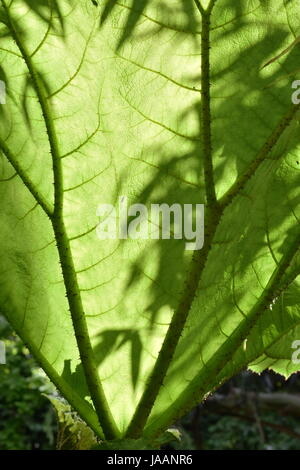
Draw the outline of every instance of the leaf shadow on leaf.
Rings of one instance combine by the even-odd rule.
[[[139,19],[143,13],[149,3],[149,0],[132,0],[132,5],[127,7],[129,11],[126,23],[124,27],[124,30],[121,37],[119,41],[118,48],[120,48],[124,42],[128,40],[135,28],[138,23]],[[113,0],[109,0],[106,4],[100,18],[100,27],[108,20],[110,16],[114,11],[115,7],[119,5],[119,3]]]
[[[264,269],[261,254],[262,247],[268,250],[266,239],[267,231],[272,234],[271,244],[278,252],[283,254],[299,229],[297,223],[282,236],[279,229],[289,220],[292,211],[299,207],[300,195],[293,196],[288,203],[284,202],[285,189],[279,190],[281,175],[277,175],[278,161],[283,161],[299,144],[299,124],[296,124],[294,137],[286,130],[269,158],[242,192],[240,196],[225,214],[216,236],[197,296],[197,318],[189,319],[168,376],[168,383],[175,381],[181,371],[188,369],[195,358],[195,344],[199,344],[199,370],[205,365],[209,357],[202,357],[202,350],[208,350],[213,329],[223,339],[229,335],[223,328],[224,321],[237,309],[252,288],[254,297],[260,287]],[[281,66],[266,75],[259,69],[273,53],[281,47],[288,33],[278,26],[266,36],[261,37],[238,53],[233,62],[225,62],[218,72],[212,72],[211,80],[212,84],[213,131],[215,174],[217,188],[222,186],[222,181],[228,179],[228,166],[238,175],[242,175],[291,104],[291,90],[286,83],[287,78],[291,84],[296,71],[295,65],[299,62],[299,47],[295,48],[280,62]],[[164,151],[162,144],[144,147],[140,159],[140,165],[158,168],[150,183],[135,197],[135,202],[147,205],[151,203],[204,203],[202,156],[201,144],[197,143],[189,153],[184,155],[171,155]],[[149,289],[150,302],[147,309],[150,328],[155,323],[158,311],[167,304],[173,311],[178,304],[178,299],[184,286],[188,261],[183,243],[175,240],[158,240],[150,250],[159,252],[156,274]],[[149,248],[145,248],[133,265],[126,289],[136,289],[140,279],[147,275],[147,265],[149,257]],[[234,28],[227,30],[220,29],[216,42],[226,39],[230,40],[247,22],[242,4],[230,0],[226,3],[236,12],[237,17]],[[175,175],[179,161],[189,162],[189,169],[195,169],[199,177],[199,188],[183,183],[185,174]],[[253,260],[260,263],[261,271],[253,286],[240,283],[237,289],[231,285],[232,279],[244,279],[249,270],[254,279]],[[215,298],[215,310],[211,312],[211,331],[206,328],[207,314],[201,318],[201,308],[206,311],[205,298]],[[177,119],[181,124],[190,113],[197,114],[201,133],[201,120],[198,103],[185,111]],[[294,177],[290,191],[300,186],[299,177]],[[230,293],[225,300],[219,292],[225,285]],[[125,99],[128,104],[134,99],[133,94],[128,94]],[[228,76],[231,81],[231,89],[225,89]],[[223,79],[223,89],[214,87]],[[247,98],[255,94],[255,100]]]
[[[152,19],[147,14],[147,7],[151,6],[150,0],[133,0],[130,2],[120,2],[113,0],[107,0],[100,17],[100,28],[109,20],[118,9],[123,10],[128,12],[124,27],[122,27],[123,31],[118,42],[117,50],[120,50],[123,45],[133,37],[136,40],[150,37],[160,32],[165,28],[171,29],[180,34],[196,35],[201,33],[197,30],[198,22],[196,18],[197,14],[194,5],[194,0],[183,0],[177,5],[171,5],[164,1],[157,3],[157,14],[159,19]],[[153,23],[153,29],[144,33],[138,33],[139,25],[143,25],[145,19]],[[185,14],[186,22],[182,25],[176,23],[176,14]],[[168,23],[164,23],[166,18],[168,18]]]
[[[94,356],[97,366],[100,366],[104,362],[107,357],[115,351],[119,351],[128,343],[130,347],[131,378],[133,390],[135,390],[139,377],[141,364],[142,344],[138,330],[128,329],[116,329],[114,330],[105,330],[98,335],[97,340],[99,340],[93,348]],[[71,360],[65,360],[62,375],[66,382],[72,385],[81,398],[86,399],[89,395],[89,391],[84,376],[82,364],[77,365],[74,372],[71,371]]]
[[[239,85],[237,78],[235,86],[238,91],[235,96],[230,97],[219,104],[217,98],[213,104],[214,115],[222,117],[213,122],[214,152],[220,156],[216,161],[215,176],[217,186],[226,176],[227,165],[231,164],[239,176],[243,173],[277,123],[280,115],[270,117],[271,122],[261,132],[260,110],[271,105],[273,98],[281,92],[286,99],[281,106],[283,115],[288,108],[290,100],[290,91],[280,87],[276,81],[280,75],[280,71],[275,72],[271,78],[266,79],[260,78],[259,64],[249,78],[247,73],[245,82]],[[177,202],[181,204],[192,203],[204,203],[203,172],[201,143],[196,142],[189,154],[172,156],[165,153],[160,146],[154,146],[144,149],[140,159],[140,165],[152,167],[155,154],[156,175],[136,198],[135,202],[147,205],[152,204],[166,203],[170,205]],[[146,310],[150,315],[150,324],[155,323],[157,312],[162,306],[168,304],[174,311],[183,286],[189,261],[186,257],[184,242],[176,240],[158,240],[155,247],[159,252],[159,265],[156,276],[149,291],[149,296],[153,299]],[[232,265],[238,264],[240,273],[248,268],[250,259],[255,259],[258,251],[265,243],[265,231],[258,231],[249,218],[242,202],[231,208],[231,217],[240,222],[238,227],[229,220],[226,229],[224,224],[225,237],[220,230],[216,237],[216,242],[220,250],[226,251],[226,240],[236,239],[236,255],[232,259]],[[256,55],[258,49],[265,58],[285,37],[277,33],[246,49],[231,66],[224,70],[225,75],[239,70],[238,77],[243,73],[245,59]],[[148,253],[147,247],[132,267],[131,274],[126,288],[134,288],[142,276],[147,275],[146,269]],[[232,116],[238,123],[244,118],[243,139],[247,142],[248,156],[240,148],[240,140],[233,137],[237,130],[232,124]],[[180,173],[181,162],[185,163],[189,170],[199,175],[199,186],[184,183],[184,174]],[[201,118],[198,102],[193,107],[183,112],[177,121],[182,123],[191,113],[198,116],[199,124],[199,132],[201,136]],[[281,211],[269,221],[269,229],[272,233],[284,220],[287,212]],[[255,106],[249,106],[243,98],[252,92],[254,84],[257,89],[262,90]],[[269,97],[264,95],[264,90],[274,79],[278,87]],[[276,168],[276,161],[288,150],[279,146],[272,156]],[[291,69],[295,61],[295,57],[288,57],[282,68]],[[220,78],[218,74],[212,77],[213,84]],[[249,246],[249,240],[252,235],[257,239]],[[266,183],[268,175],[263,174],[261,178]],[[159,199],[152,195],[159,189]],[[248,242],[237,242],[241,236]],[[252,201],[252,212],[256,208],[255,201]],[[296,208],[298,201],[294,200],[292,204]],[[130,97],[126,97],[126,101],[130,104]],[[248,115],[252,118],[250,127]],[[297,146],[297,139],[291,144]],[[271,166],[269,176],[273,175]],[[262,210],[259,203],[257,210]]]
[[[284,253],[295,228],[289,229],[284,237],[275,233],[277,228],[284,224],[288,207],[281,211],[276,209],[284,197],[284,190],[278,192],[274,197],[259,188],[268,181],[272,194],[272,186],[266,176],[266,164],[260,174],[260,182],[256,193],[246,188],[242,196],[226,212],[216,236],[197,298],[196,315],[189,319],[166,381],[170,383],[187,374],[192,363],[200,370],[209,358],[204,354],[210,343],[212,330],[224,338],[228,332],[222,328],[223,322],[242,301],[249,287],[241,285],[236,289],[228,283],[228,276],[241,277],[251,266],[251,262],[258,258],[261,247],[266,245],[266,222],[269,232],[273,233],[272,244],[280,247],[277,251]],[[212,92],[214,156],[216,182],[219,187],[224,179],[228,179],[228,168],[232,168],[234,175],[243,172],[290,104],[290,90],[282,81],[282,75],[292,77],[295,70],[295,63],[299,62],[299,48],[295,48],[281,62],[281,68],[266,76],[261,73],[260,66],[280,48],[286,37],[286,32],[277,27],[270,31],[268,36],[243,49],[233,61],[224,61],[224,66],[211,74]],[[203,154],[200,141],[193,140],[177,135],[172,137],[178,145],[171,150],[163,145],[171,138],[169,132],[165,127],[166,141],[153,142],[139,154],[137,166],[152,168],[152,176],[143,189],[135,194],[135,202],[147,204],[172,203],[189,204],[204,203]],[[132,266],[124,294],[129,295],[131,289],[136,290],[140,279],[146,277],[150,280],[148,291],[149,303],[144,313],[147,317],[150,329],[156,323],[158,312],[167,305],[174,312],[183,289],[189,262],[184,240],[156,240],[151,247],[152,253],[157,255],[158,262],[154,276],[148,274],[149,247],[143,248]],[[134,389],[141,376],[141,362],[142,342],[137,329],[104,330],[99,336],[99,343],[94,348],[96,360],[99,366],[111,352],[130,344],[131,378]],[[247,24],[242,3],[235,0],[228,0],[228,4],[238,17],[232,29],[220,28],[215,42],[227,39],[234,44],[235,34]],[[84,398],[88,393],[81,364],[73,373],[71,369],[71,360],[66,359],[62,376],[69,383],[73,384],[79,395]],[[198,131],[201,136],[201,119],[199,101],[178,112],[176,132],[184,128],[191,115],[198,120]],[[134,17],[133,13],[129,13],[127,31],[117,47],[126,53],[126,44],[137,28],[141,14],[141,4],[144,12],[148,2],[139,2],[139,13]],[[276,148],[272,156],[276,168],[276,158],[282,158],[298,144],[297,140],[284,146]],[[250,216],[256,211],[265,215],[263,228],[251,225],[254,219]],[[131,93],[125,94],[124,103],[137,110],[139,105],[134,103],[136,88]],[[290,209],[299,205],[299,197],[295,196],[289,200]],[[180,151],[184,140],[191,140],[189,150]],[[220,293],[225,286],[232,293],[224,299]],[[174,115],[174,103],[169,103],[169,114]],[[253,93],[257,93],[256,101],[246,99]],[[107,18],[115,6],[111,1]],[[190,174],[197,175],[196,183],[190,179]],[[123,188],[121,184],[116,190],[122,195]],[[191,29],[197,26],[191,17]],[[194,360],[199,350],[199,364]],[[293,184],[299,187],[299,180],[295,179]],[[231,83],[231,89],[227,89],[226,82]],[[267,117],[261,112],[268,109]],[[26,121],[26,112],[23,108],[23,116]],[[276,106],[276,112],[268,112]],[[267,212],[273,203],[273,211]],[[187,3],[182,3],[185,12]],[[215,344],[210,351],[217,350]],[[159,27],[158,35],[164,28]],[[213,310],[211,300],[215,302]],[[218,81],[223,84],[218,88]],[[161,115],[155,120],[160,121]],[[206,328],[207,323],[212,329]]]
[[[66,359],[64,362],[64,367],[61,376],[65,381],[73,387],[77,394],[89,404],[89,406],[93,406],[89,402],[85,400],[85,398],[91,396],[87,386],[85,378],[82,364],[77,365],[75,370],[76,371],[72,372],[71,363],[71,359]]]
[[[94,348],[94,353],[97,364],[100,366],[103,361],[112,353],[119,350],[129,342],[130,348],[131,374],[131,378],[133,389],[135,389],[139,378],[141,362],[142,345],[140,337],[139,331],[131,329],[117,329],[113,330],[105,330],[98,335],[99,343]]]
[[[47,27],[49,32],[51,30],[63,39],[65,36],[65,21],[64,16],[57,0],[24,0],[24,2],[27,6]],[[19,37],[24,42],[29,33],[20,25],[17,14],[12,7],[13,7],[12,3],[8,8],[10,18],[14,25]],[[1,7],[0,20],[2,28],[0,31],[0,37],[8,37],[12,35],[9,25],[9,21],[6,16],[6,12]]]
[[[53,15],[55,15],[58,20],[60,27],[59,29],[61,33],[64,33],[64,24],[65,20],[59,5],[59,1],[55,0],[24,0],[25,4],[44,22],[55,30],[56,30],[56,26],[53,22]]]

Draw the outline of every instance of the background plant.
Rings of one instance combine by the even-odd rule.
[[[7,354],[6,364],[0,366],[0,450],[42,450],[54,448],[55,444],[56,426],[54,413],[48,401],[42,394],[53,394],[54,388],[41,371],[20,339],[16,337],[1,316],[0,318],[0,338],[5,341]]]

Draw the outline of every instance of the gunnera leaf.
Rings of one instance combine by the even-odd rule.
[[[69,0],[38,2],[1,0],[1,74],[7,90],[6,104],[1,104],[0,149],[0,309],[63,395],[101,439],[140,438],[154,439],[181,415],[236,372],[251,365],[255,370],[271,367],[287,376],[300,368],[292,362],[291,341],[299,337],[299,260],[300,175],[299,106],[292,98],[299,75],[300,44],[289,47],[300,34],[299,0],[239,0],[194,1],[190,0],[113,1]],[[153,204],[205,204],[204,246],[194,252],[186,249],[185,238],[98,238],[100,203],[117,207],[124,202],[149,207]]]

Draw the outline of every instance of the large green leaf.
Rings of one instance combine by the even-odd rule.
[[[102,439],[122,436],[130,424],[128,437],[153,437],[230,376],[250,364],[256,371],[271,366],[286,375],[298,369],[292,362],[291,342],[300,336],[299,285],[296,280],[299,269],[300,166],[299,105],[292,104],[293,83],[299,76],[300,51],[296,39],[300,33],[300,13],[298,0],[215,0],[203,2],[188,0],[55,1],[1,0],[1,75],[8,93],[5,105],[1,105],[0,257],[1,309],[65,397]],[[116,204],[124,194],[130,203],[205,204],[205,246],[193,255],[182,240],[100,240],[96,235],[98,204]]]

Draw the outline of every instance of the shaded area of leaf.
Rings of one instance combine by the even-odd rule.
[[[129,12],[122,36],[121,37],[118,46],[118,48],[122,46],[123,43],[130,37],[136,26],[139,20],[141,15],[146,8],[149,3],[149,0],[133,0],[133,2]],[[100,26],[104,24],[108,19],[111,14],[112,14],[114,9],[119,4],[114,0],[109,0],[106,4],[101,15],[100,22]]]
[[[65,34],[65,19],[62,13],[62,11],[57,0],[23,0],[29,9],[41,20],[48,26],[57,33],[63,38]],[[3,26],[0,30],[0,37],[4,38],[11,36],[11,33],[9,25],[9,21],[7,18],[6,13],[1,5],[0,12],[0,22]],[[28,35],[28,31],[25,31],[20,25],[19,21],[14,17],[13,10],[9,9],[11,5],[8,5],[10,18],[14,25],[17,31],[19,36],[24,40]],[[54,21],[54,16],[58,21],[58,27]]]
[[[133,390],[136,387],[139,377],[141,362],[142,345],[139,332],[131,329],[122,329],[120,330],[107,330],[100,333],[99,336],[100,342],[94,347],[94,354],[98,365],[100,365],[114,350],[117,351],[123,347],[126,343],[130,343],[131,354],[130,352],[131,370],[131,375]]]
[[[27,5],[38,17],[46,23],[49,24],[51,16],[51,9],[57,17],[59,21],[60,26],[62,33],[64,30],[64,22],[65,20],[61,11],[58,0],[23,0]]]
[[[216,169],[216,182],[222,182],[228,164],[232,164],[238,174],[242,173],[274,125],[274,116],[269,112],[268,123],[264,121],[261,109],[272,109],[272,98],[263,92],[271,83],[281,79],[283,70],[292,71],[298,57],[296,47],[286,57],[281,70],[276,70],[267,78],[259,73],[259,66],[278,49],[286,38],[286,32],[278,28],[266,37],[260,38],[254,43],[243,48],[232,63],[227,62],[222,70],[212,74],[212,84],[216,84],[225,76],[237,92],[219,104],[214,103],[214,115],[217,119],[213,121],[214,151],[220,155]],[[257,209],[261,212],[266,192],[260,189],[273,184],[269,176],[276,172],[276,160],[274,166],[270,165],[270,174],[262,173],[257,180],[257,192],[250,195],[245,191],[243,196],[253,198],[249,205],[245,204],[243,197],[233,206],[222,222],[208,266],[200,294],[203,298],[203,306],[213,298],[216,302],[215,315],[217,327],[222,331],[221,325],[230,310],[235,308],[233,300],[225,305],[225,300],[218,296],[226,273],[230,271],[237,277],[249,269],[249,261],[257,258],[261,246],[265,245],[265,230],[257,230],[256,225],[251,225],[251,218]],[[173,150],[166,150],[160,142],[145,144],[140,161],[141,166],[152,164],[154,154],[157,158],[157,172],[149,183],[136,196],[136,201],[141,203],[197,203],[204,202],[203,188],[203,156],[200,142],[192,142],[190,152],[178,154],[175,144]],[[175,310],[184,283],[187,265],[183,241],[158,240],[155,246],[159,254],[159,265],[148,291],[149,301],[147,313],[150,325],[155,323],[158,310],[166,305]],[[140,377],[141,342],[137,330],[107,330],[99,336],[100,342],[94,350],[98,364],[127,343],[132,347],[130,356],[133,389]],[[185,357],[174,366],[169,376],[175,382],[184,369],[188,369],[195,356],[195,341],[199,336],[203,344],[208,344],[211,338],[202,333],[208,318],[199,315],[195,329],[189,325],[184,334],[182,350],[190,351]],[[297,207],[300,198],[296,195],[284,208],[280,203],[285,199],[284,189],[270,202],[277,208],[275,217],[270,217],[268,229],[273,232],[283,225],[291,207]],[[135,288],[141,276],[147,276],[147,263],[149,251],[144,249],[132,268],[125,292]],[[83,397],[88,395],[81,366],[72,373],[70,361],[66,360],[63,375]],[[180,125],[192,114],[198,121],[198,129],[201,134],[201,120],[199,102],[177,114]],[[290,98],[289,92],[279,80],[274,87],[275,100],[280,97],[283,111]],[[245,25],[246,19],[241,17],[232,30],[221,30],[218,39],[231,41],[236,33]],[[292,141],[288,138],[286,144],[277,147],[273,155],[274,160],[285,157],[290,149],[295,148],[299,139]],[[185,171],[181,169],[181,164],[198,175],[198,188],[184,182]],[[279,252],[283,253],[297,227],[288,231],[284,236],[271,242],[282,244]],[[244,10],[241,2],[227,1],[228,5],[241,15]],[[239,305],[244,293],[252,287],[246,286],[244,291],[235,292],[235,302]],[[254,90],[260,91],[256,100],[250,103],[245,99]],[[131,18],[129,28],[130,36],[138,23],[138,19]],[[227,249],[233,239],[235,250]],[[130,96],[126,102],[128,106],[135,96]],[[225,83],[221,95],[227,96]],[[250,68],[245,67],[250,63],[255,65]],[[295,179],[295,188],[300,183]],[[172,115],[174,111],[170,106],[169,110]],[[241,142],[246,143],[246,151]],[[249,127],[249,115],[252,121]],[[242,123],[241,116],[246,118]]]
[[[193,0],[181,0],[181,1],[177,8],[174,4],[170,7],[167,3],[163,2],[159,3],[158,6],[159,19],[155,25],[155,29],[148,33],[147,36],[160,32],[162,29],[167,28],[173,29],[178,32],[183,32],[192,35],[197,32],[198,24]],[[147,12],[147,8],[150,4],[150,0],[133,0],[130,5],[120,3],[115,0],[108,0],[105,5],[100,18],[100,27],[109,20],[112,15],[117,8],[115,7],[123,7],[129,10],[123,29],[123,32],[118,42],[117,49],[118,50],[131,38],[136,31],[141,20],[145,19]],[[185,13],[186,23],[184,27],[181,27],[176,24],[176,13],[180,14]],[[164,19],[167,19],[170,24],[164,24]],[[135,36],[137,37],[143,38],[143,34]]]
[[[64,367],[61,375],[63,379],[73,387],[81,398],[84,399],[90,395],[86,382],[83,368],[82,364],[77,365],[75,370],[76,371],[72,372],[71,367],[71,360],[67,358],[64,362]],[[89,406],[92,405],[88,402]]]

